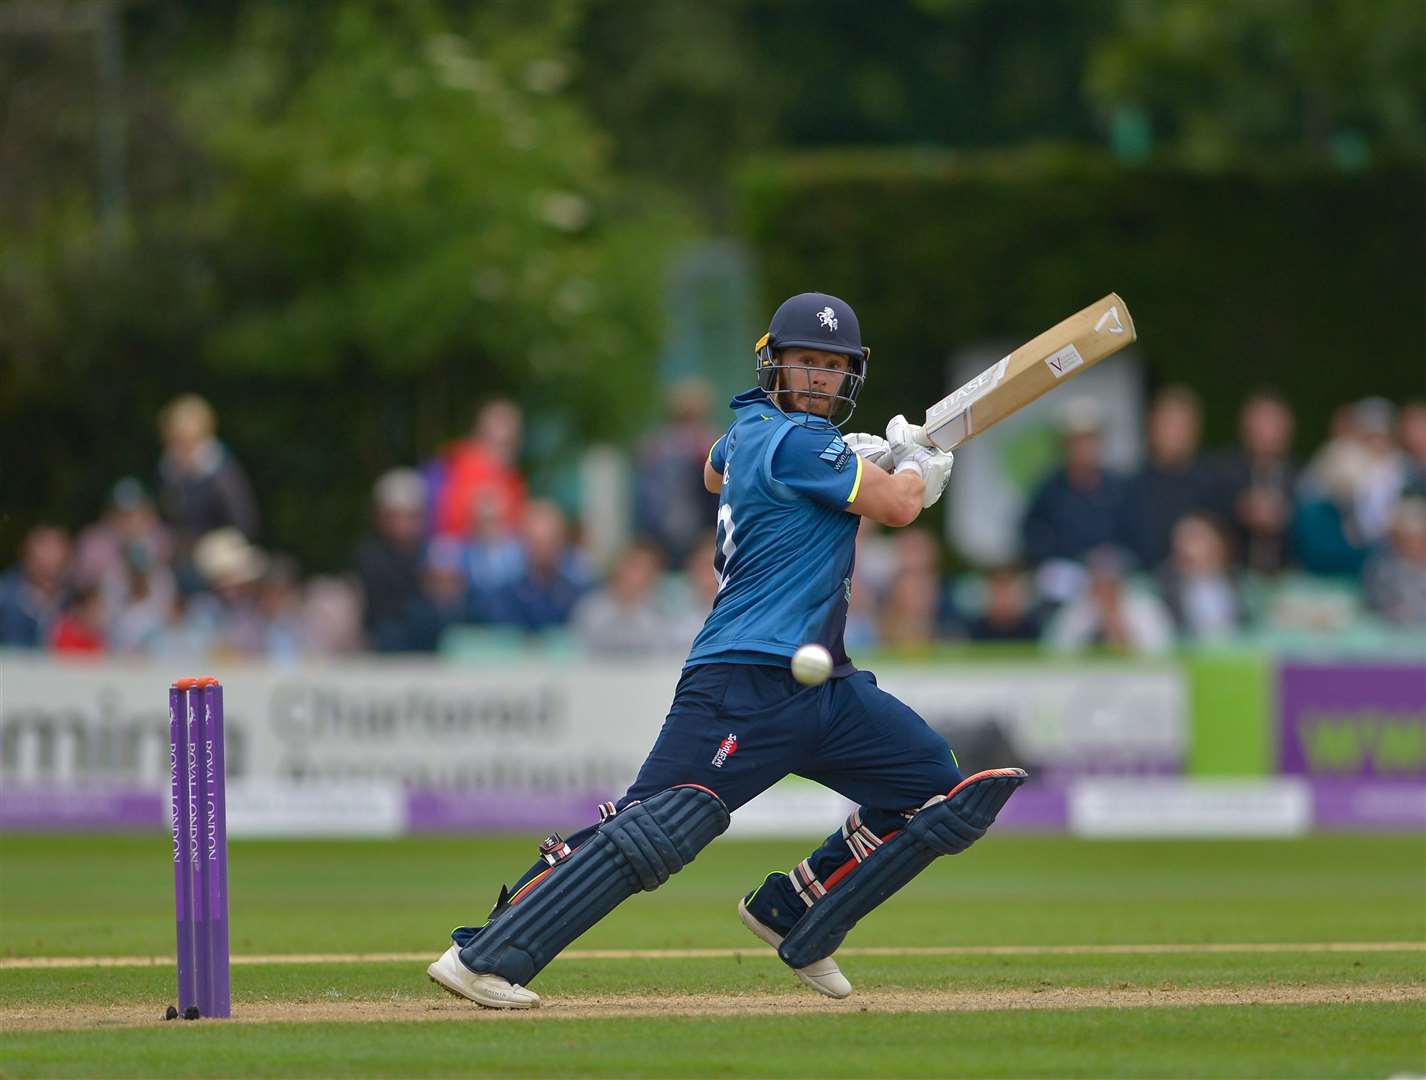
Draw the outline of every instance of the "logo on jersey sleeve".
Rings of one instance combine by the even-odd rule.
[[[841,472],[850,460],[852,453],[840,436],[834,436],[832,440],[823,451],[819,454],[819,458],[824,461],[836,471]]]
[[[737,749],[737,737],[735,733],[730,733],[722,740],[710,763],[716,768],[722,768],[727,760]]]

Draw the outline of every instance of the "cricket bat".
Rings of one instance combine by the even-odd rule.
[[[1135,328],[1126,304],[1113,292],[1033,338],[928,409],[923,427],[912,429],[913,437],[923,445],[952,451],[1057,386],[1072,379],[1136,340]]]

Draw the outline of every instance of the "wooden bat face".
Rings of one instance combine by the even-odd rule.
[[[1060,384],[1073,378],[1136,340],[1134,324],[1122,299],[1112,293],[1033,338],[928,409],[924,426],[912,434],[925,445],[951,451]]]

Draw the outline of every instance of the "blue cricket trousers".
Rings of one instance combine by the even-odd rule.
[[[733,811],[791,773],[815,781],[860,804],[843,826],[786,875],[772,875],[749,901],[759,919],[784,935],[845,868],[870,854],[888,834],[904,827],[907,816],[933,796],[949,792],[963,779],[953,753],[945,740],[908,706],[879,688],[871,672],[862,671],[809,688],[796,682],[787,668],[734,663],[696,665],[684,670],[663,728],[632,786],[617,805],[621,807],[679,784],[696,783],[715,791]]]

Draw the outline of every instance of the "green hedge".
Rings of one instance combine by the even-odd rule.
[[[814,289],[840,294],[857,308],[874,363],[864,400],[868,423],[923,407],[945,393],[945,358],[960,347],[988,337],[1019,343],[1112,289],[1124,297],[1133,313],[1153,383],[1184,382],[1204,395],[1210,443],[1232,439],[1236,407],[1247,390],[1267,383],[1283,390],[1300,410],[1299,444],[1306,450],[1320,438],[1334,405],[1374,393],[1398,399],[1426,394],[1426,172],[1419,166],[1390,166],[1359,175],[1285,169],[1207,175],[1173,168],[1126,168],[1097,151],[1041,150],[966,158],[943,152],[843,152],[762,159],[739,177],[743,232],[761,266],[766,311],[792,292]]]

